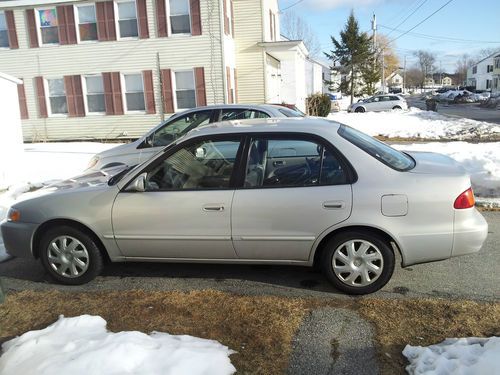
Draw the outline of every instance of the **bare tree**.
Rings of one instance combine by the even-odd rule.
[[[418,58],[417,66],[420,70],[421,74],[421,87],[424,87],[425,80],[432,72],[435,68],[436,56],[431,52],[422,50],[418,50],[413,55]]]
[[[311,56],[316,57],[320,54],[321,50],[317,36],[306,21],[292,11],[286,11],[281,17],[280,21],[281,23],[280,27],[282,35],[292,40],[302,40],[307,48]]]
[[[474,65],[474,60],[467,54],[463,54],[456,63],[456,69],[455,71],[457,79],[459,85],[463,85],[467,78],[467,72],[468,68]]]
[[[477,61],[474,62],[476,62],[481,60],[497,52],[500,52],[500,47],[492,47],[488,48],[481,49],[477,56]]]
[[[406,71],[406,79],[405,86],[409,88],[414,88],[418,87],[421,83],[421,73],[420,69],[415,67],[416,68],[411,68]]]

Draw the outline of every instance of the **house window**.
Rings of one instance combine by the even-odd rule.
[[[121,38],[134,37],[138,37],[138,30],[137,19],[136,6],[135,1],[125,1],[123,2],[118,2],[117,5],[118,11],[118,15],[119,33]]]
[[[196,102],[195,87],[193,71],[185,71],[175,72],[175,81],[176,93],[177,109],[184,109],[196,107]]]
[[[50,111],[51,114],[68,114],[66,94],[64,85],[64,81],[61,77],[61,79],[47,79],[48,94]]]
[[[486,80],[486,89],[491,89],[492,80]]]
[[[493,70],[493,65],[487,65],[487,73],[494,71]]]
[[[105,102],[103,81],[101,75],[95,75],[91,76],[85,76],[86,99],[87,105],[87,109],[88,113],[105,113]]]
[[[57,15],[55,7],[48,9],[38,9],[38,17],[39,27],[42,44],[58,44],[59,42]]]
[[[98,39],[97,32],[97,25],[95,5],[93,4],[89,4],[85,5],[81,5],[77,6],[78,27],[79,37],[79,41],[94,41]]]
[[[4,12],[0,12],[0,47],[4,48],[8,48],[9,46],[9,42],[7,25],[6,21],[5,14]]]
[[[190,34],[191,32],[190,16],[189,11],[189,0],[170,0],[169,3],[170,25],[172,34]]]
[[[498,88],[498,78],[494,78],[493,81],[493,88],[496,89]]]
[[[142,74],[128,74],[124,75],[125,89],[125,97],[126,107],[127,111],[144,111],[145,109],[144,91]]]
[[[495,69],[500,69],[500,59],[495,59]]]

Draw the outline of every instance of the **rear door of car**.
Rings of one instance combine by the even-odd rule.
[[[261,110],[241,107],[242,108],[224,108],[220,110],[219,121],[242,120],[248,119],[267,118],[271,117],[271,115],[265,111]]]
[[[244,153],[247,157],[246,164],[241,179],[241,187],[235,191],[231,216],[233,244],[238,257],[243,259],[286,260],[304,261],[308,259],[313,243],[324,230],[347,219],[351,214],[352,199],[351,184],[353,173],[339,153],[325,141],[309,135],[299,134],[272,134],[255,134],[247,140]]]

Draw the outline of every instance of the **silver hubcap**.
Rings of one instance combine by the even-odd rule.
[[[332,260],[332,265],[335,275],[346,285],[357,287],[361,287],[369,285],[376,281],[382,273],[384,264],[382,254],[375,245],[368,241],[367,240],[350,240],[340,245],[334,252]]]
[[[83,244],[76,238],[69,236],[59,236],[50,242],[47,251],[49,265],[60,275],[69,278],[74,278],[80,276],[87,271],[89,264],[89,255],[87,250]]]

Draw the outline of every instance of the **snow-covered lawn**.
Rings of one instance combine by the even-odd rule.
[[[106,329],[106,321],[99,316],[82,315],[78,317],[68,318],[60,317],[58,321],[42,330],[28,332],[1,345],[4,354],[0,357],[0,375],[49,375],[66,374],[79,375],[138,374],[161,375],[229,375],[237,372],[228,357],[235,352],[216,341],[198,338],[186,335],[176,336],[158,332],[147,334],[135,331],[113,333]]]
[[[500,337],[492,337],[490,338],[470,338],[448,339],[439,344],[433,345],[426,347],[407,345],[403,351],[403,355],[409,360],[410,364],[406,368],[409,375],[475,375],[498,374],[500,367]]]
[[[331,113],[327,118],[351,126],[373,136],[382,136],[392,138],[398,137],[403,138],[412,138],[453,140],[463,140],[492,137],[500,137],[500,125],[463,118],[459,118],[444,116],[434,112],[421,110],[416,108],[412,108],[407,111],[373,112],[357,113],[349,113],[345,112]]]

